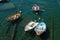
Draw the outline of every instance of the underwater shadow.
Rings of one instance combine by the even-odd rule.
[[[47,28],[46,32],[45,32],[41,35],[40,36],[41,40],[47,40],[50,36],[50,32]]]
[[[41,16],[43,15],[41,14],[45,12],[45,11],[41,9],[41,11],[40,9],[38,15]]]
[[[34,30],[33,32],[34,29],[33,29],[28,31],[25,33],[30,35],[28,36],[31,37],[30,40],[33,40],[36,35]]]
[[[31,40],[33,40],[35,36],[39,37],[41,40],[46,40],[50,37],[50,33],[49,29],[45,30],[47,31],[42,34],[43,35],[38,36],[36,34],[34,30],[33,32],[34,29],[27,31],[26,34],[28,33],[31,38]]]
[[[2,24],[0,22],[0,27],[2,27]]]
[[[12,40],[16,40],[15,39],[17,32],[17,31],[19,24],[23,19],[21,18],[15,21],[16,26],[14,32],[14,34]]]
[[[43,13],[45,12],[42,10],[38,10],[40,11],[33,11],[34,14],[39,16],[42,16],[42,12]],[[38,14],[36,14],[36,13],[37,13]]]
[[[6,31],[6,36],[10,30],[10,26],[14,26],[16,23],[16,28],[14,29],[17,29],[18,26],[22,19],[23,18],[19,18],[19,19],[12,21],[10,21],[6,22],[10,24],[7,24],[8,27]],[[15,35],[17,31],[17,30],[15,30]]]

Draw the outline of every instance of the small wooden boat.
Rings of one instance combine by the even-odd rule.
[[[39,6],[35,4],[32,8],[32,9],[37,15],[39,13],[40,7]]]
[[[34,22],[35,21],[31,21],[25,26],[24,30],[27,31],[28,31],[34,28],[38,23]]]
[[[40,7],[39,6],[35,4],[32,8],[33,11],[39,11],[40,9]]]
[[[18,13],[8,16],[7,19],[9,21],[15,20],[19,18],[20,18],[21,15],[18,11]]]

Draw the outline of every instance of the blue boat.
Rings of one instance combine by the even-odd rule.
[[[36,26],[34,30],[36,33],[36,35],[40,35],[46,31],[46,23],[44,22],[39,22],[37,26]]]

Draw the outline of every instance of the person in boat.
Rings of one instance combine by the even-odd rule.
[[[40,7],[39,6],[35,4],[32,8],[32,9],[37,15],[39,13]]]

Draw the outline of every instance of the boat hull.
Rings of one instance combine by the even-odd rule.
[[[46,23],[44,22],[40,22],[36,27],[34,30],[38,36],[39,35],[40,35],[46,31]]]
[[[35,27],[38,23],[32,21],[30,22],[25,26],[24,30],[27,31],[31,30],[31,29],[35,28]]]

